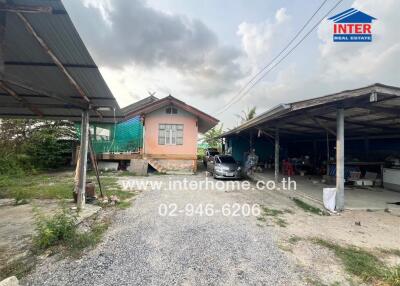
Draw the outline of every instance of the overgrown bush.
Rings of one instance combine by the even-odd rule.
[[[69,140],[74,140],[76,137],[76,131],[73,123],[66,121],[19,120],[13,120],[9,119],[0,121],[0,175],[10,175],[12,176],[21,175],[25,172],[31,173],[36,170],[43,170],[54,169],[64,165],[70,156],[72,150],[72,146]]]
[[[37,215],[36,218],[36,235],[34,238],[34,244],[38,250],[44,250],[56,246],[61,246],[65,254],[73,256],[79,256],[84,248],[95,246],[101,239],[103,233],[107,230],[109,223],[107,222],[97,222],[87,231],[83,232],[78,230],[77,222],[77,218],[64,204],[61,210],[51,217],[46,217],[36,210]]]
[[[34,238],[34,242],[36,246],[40,249],[45,249],[63,242],[71,240],[75,236],[76,232],[76,216],[73,215],[69,209],[64,205],[60,211],[51,217],[46,217],[40,212],[36,211],[36,230],[37,234]]]

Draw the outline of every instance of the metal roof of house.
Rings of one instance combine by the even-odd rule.
[[[154,101],[152,101],[137,108],[132,111],[125,114],[125,120],[140,115],[144,115],[164,107],[167,106],[175,106],[184,110],[192,114],[198,118],[198,128],[199,132],[204,133],[218,124],[219,120],[184,102],[170,95],[164,98]]]
[[[5,25],[4,44],[4,72],[2,78],[0,74],[0,117],[21,118],[66,119],[80,122],[82,109],[90,109],[90,121],[114,122],[114,117],[120,117],[121,113],[117,103],[75,28],[68,14],[60,0],[18,0],[8,1],[0,3],[0,24]]]
[[[138,109],[148,104],[156,101],[159,100],[158,98],[152,95],[136,102],[120,109],[123,115],[127,115],[134,112]]]
[[[392,135],[399,135],[400,127],[400,88],[377,83],[369,86],[357,89],[344,91],[337,93],[311,99],[281,105],[269,110],[239,126],[222,134],[221,137],[228,137],[242,132],[259,131],[267,134],[274,131],[278,126],[281,134],[293,135],[307,137],[323,136],[327,132],[335,135],[336,125],[336,112],[337,108],[345,108],[345,131],[347,135],[357,136]]]

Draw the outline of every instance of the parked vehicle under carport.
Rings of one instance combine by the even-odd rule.
[[[242,176],[242,169],[233,157],[229,155],[215,155],[214,157],[210,158],[207,162],[207,171],[213,174],[213,177],[217,179],[227,178],[232,179],[240,179]]]
[[[205,151],[205,155],[203,159],[203,163],[206,168],[207,166],[207,162],[212,159],[215,155],[219,155],[220,154],[218,150],[215,148],[207,148]]]

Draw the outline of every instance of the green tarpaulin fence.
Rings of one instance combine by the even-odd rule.
[[[139,117],[136,117],[129,120],[115,124],[105,123],[91,123],[90,128],[91,138],[94,151],[96,154],[103,153],[139,152],[142,147],[143,126]],[[78,136],[80,136],[80,124],[76,124],[77,132]]]

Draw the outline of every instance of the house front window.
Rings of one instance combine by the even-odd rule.
[[[182,145],[183,143],[183,124],[159,124],[159,126],[158,141],[159,145]]]

